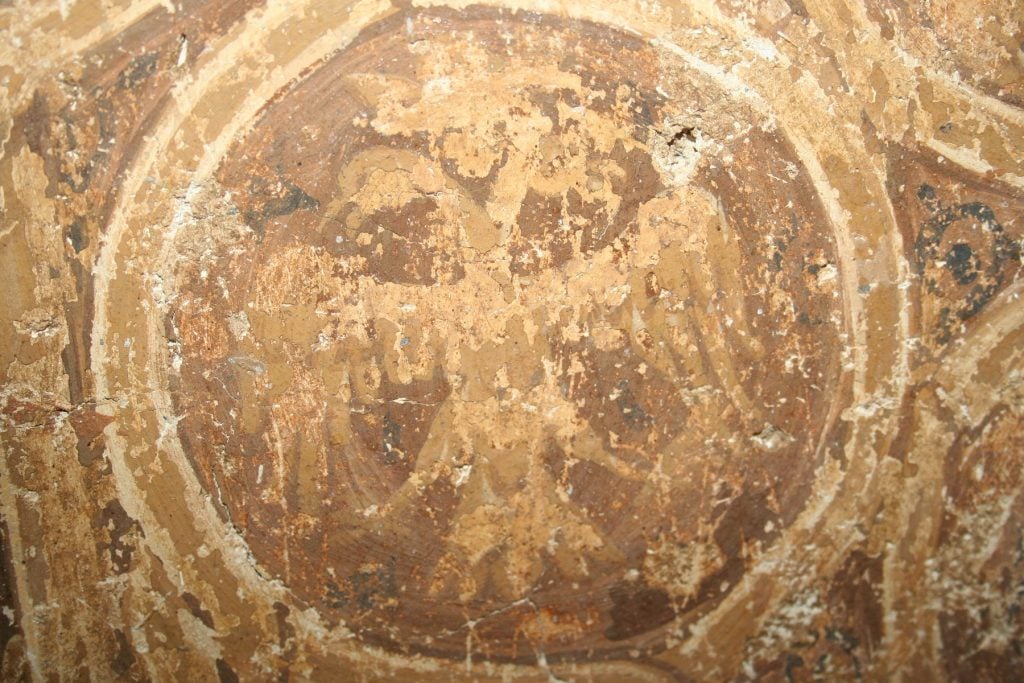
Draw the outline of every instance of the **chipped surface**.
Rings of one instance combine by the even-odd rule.
[[[895,2],[494,3],[148,2],[0,5],[2,275],[0,528],[3,677],[250,680],[271,677],[436,680],[1008,680],[1021,662],[1024,376],[1021,288],[1024,134],[1020,8],[1014,2],[932,3],[917,12]]]

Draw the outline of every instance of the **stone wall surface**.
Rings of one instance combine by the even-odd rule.
[[[290,0],[0,0],[0,676],[3,680],[646,681],[1011,681],[1024,669],[1024,6],[1019,0]]]

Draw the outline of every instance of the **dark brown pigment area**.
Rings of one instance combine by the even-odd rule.
[[[829,398],[838,393],[841,304],[832,232],[806,175],[784,137],[753,121],[698,164],[686,189],[659,170],[648,141],[666,126],[666,99],[658,94],[660,57],[641,41],[601,26],[543,16],[477,10],[402,13],[367,30],[353,45],[280,94],[223,163],[217,178],[231,199],[223,215],[241,226],[235,240],[212,260],[183,262],[168,331],[183,360],[173,393],[182,441],[201,481],[265,569],[334,623],[343,622],[364,640],[391,649],[495,660],[614,656],[663,646],[666,623],[692,620],[718,603],[741,578],[757,552],[797,516],[833,429]],[[482,129],[438,123],[419,102],[439,91],[456,110],[465,73],[479,74]],[[707,83],[669,85],[673,102],[712,99]],[[517,78],[524,87],[486,90],[486,81]]]
[[[1024,651],[1019,640],[1012,636],[1024,628],[1021,601],[1024,596],[1024,501],[1020,496],[1007,497],[1001,492],[1018,490],[1022,483],[1018,457],[1024,450],[1024,417],[1018,407],[999,403],[978,427],[961,435],[947,456],[945,479],[948,485],[950,503],[945,510],[939,541],[943,550],[935,562],[943,576],[952,577],[951,585],[962,585],[979,592],[990,591],[994,599],[982,602],[962,598],[952,600],[952,609],[941,615],[939,621],[948,676],[953,679],[1012,680],[1024,662]],[[968,551],[988,538],[982,533],[991,533],[998,541],[998,549],[976,570],[962,559]],[[993,510],[1002,518],[1002,527],[990,526]],[[1005,639],[986,637],[993,630],[1005,635]]]
[[[1022,259],[1021,240],[1024,235],[1020,221],[1024,211],[1024,201],[1014,188],[963,171],[952,173],[948,165],[936,163],[932,154],[919,150],[893,150],[888,158],[893,173],[889,189],[899,201],[894,202],[907,257],[915,276],[913,285],[918,291],[915,316],[926,343],[917,350],[918,361],[927,362],[948,352],[951,340],[977,327],[980,316],[1000,294],[1020,276]]]

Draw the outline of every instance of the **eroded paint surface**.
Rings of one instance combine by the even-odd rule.
[[[916,12],[891,2],[546,3],[68,3],[0,8],[6,39],[0,55],[2,250],[3,571],[0,575],[4,677],[205,678],[636,680],[1008,679],[1021,666],[1022,391],[1021,214],[1024,203],[1021,8],[995,0],[968,12],[951,2]]]

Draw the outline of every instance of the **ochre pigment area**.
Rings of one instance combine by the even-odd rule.
[[[1014,680],[1024,663],[1024,282],[1024,7],[1014,0],[944,2],[745,0],[677,2],[211,1],[9,2],[0,2],[0,328],[0,605],[0,678],[131,680],[673,681]]]

